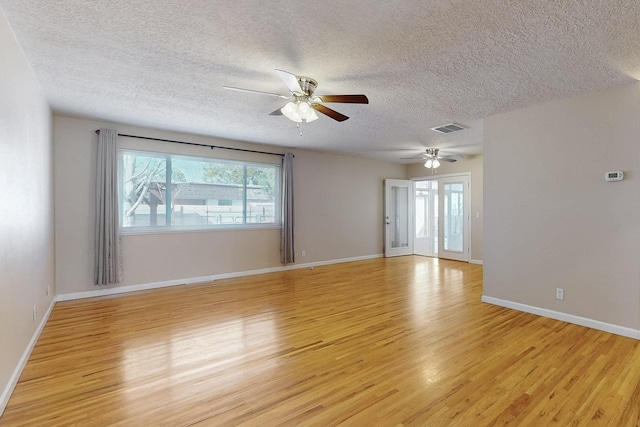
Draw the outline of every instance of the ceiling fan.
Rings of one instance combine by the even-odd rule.
[[[439,167],[441,161],[453,163],[464,156],[458,154],[448,155],[439,155],[439,148],[427,148],[425,152],[413,157],[403,159],[421,159],[425,160],[425,168],[435,169]]]
[[[368,104],[368,98],[364,95],[360,94],[354,95],[313,95],[317,85],[317,81],[311,78],[302,76],[297,76],[286,71],[276,69],[275,71],[285,84],[289,90],[290,94],[286,95],[248,89],[227,86],[223,86],[224,89],[261,94],[278,97],[279,98],[289,100],[284,106],[270,113],[270,115],[284,115],[291,120],[298,123],[315,121],[318,117],[316,111],[321,113],[337,121],[341,122],[350,118],[322,104],[323,103],[345,103]]]

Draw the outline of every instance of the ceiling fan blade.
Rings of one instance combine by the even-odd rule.
[[[321,104],[312,104],[312,107],[319,112],[328,116],[337,121],[341,122],[347,120],[349,117],[342,114],[325,106]]]
[[[400,159],[407,160],[425,160],[429,158],[431,158],[423,153],[411,157],[402,158]]]
[[[437,159],[449,162],[454,162],[458,159],[460,159],[464,157],[463,155],[459,154],[450,154],[452,155],[448,155],[438,156]]]
[[[331,103],[350,103],[367,104],[369,103],[368,99],[365,95],[360,94],[356,95],[322,95],[318,97],[324,102]]]
[[[289,89],[292,94],[296,93],[300,94],[304,93],[299,83],[297,76],[291,73],[282,70],[276,69],[275,71]]]
[[[279,108],[268,114],[274,116],[280,115],[283,115],[282,110],[281,112],[282,107]]]
[[[233,87],[227,86],[223,86],[224,89],[237,91],[261,94],[273,96],[284,99],[288,99],[290,96],[281,95],[279,94],[261,91],[248,89]]]

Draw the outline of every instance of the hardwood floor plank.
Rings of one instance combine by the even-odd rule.
[[[482,303],[482,267],[458,262],[412,256],[371,260],[222,280],[213,283],[174,287],[56,304],[0,421],[1,426],[269,426],[273,425],[310,426],[410,426],[579,425],[636,426],[640,421],[640,349],[636,340]]]

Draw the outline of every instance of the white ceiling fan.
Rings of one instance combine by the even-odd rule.
[[[452,163],[463,157],[463,156],[459,154],[443,155],[439,155],[439,148],[428,148],[423,152],[416,156],[408,158],[402,158],[406,160],[413,159],[420,159],[425,160],[424,166],[429,169],[436,169],[440,166],[441,162],[447,162]]]
[[[319,116],[315,112],[319,112],[335,120],[341,122],[347,120],[349,117],[334,110],[321,103],[345,103],[368,104],[368,98],[364,95],[360,94],[352,95],[313,95],[317,85],[317,81],[311,78],[302,76],[297,76],[286,71],[276,69],[275,71],[289,89],[290,95],[285,95],[249,89],[240,88],[228,86],[223,86],[224,89],[268,95],[289,100],[284,106],[270,113],[270,115],[284,115],[291,120],[298,123],[315,121]]]

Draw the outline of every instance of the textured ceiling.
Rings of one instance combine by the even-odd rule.
[[[429,1],[423,0],[352,1],[164,0],[0,0],[0,5],[55,111],[90,118],[260,143],[341,152],[394,161],[419,153],[427,147],[439,147],[444,154],[474,154],[482,151],[482,119],[490,115],[636,80],[640,75],[640,5],[636,0],[586,0],[582,1],[514,0]],[[341,124],[325,116],[304,126],[301,137],[294,123],[281,116],[267,115],[284,103],[275,97],[224,90],[223,85],[287,94],[286,87],[273,71],[277,68],[318,80],[317,94],[367,94],[370,105],[328,104],[351,118]],[[469,129],[448,136],[435,133],[428,128],[451,122],[461,123]]]

